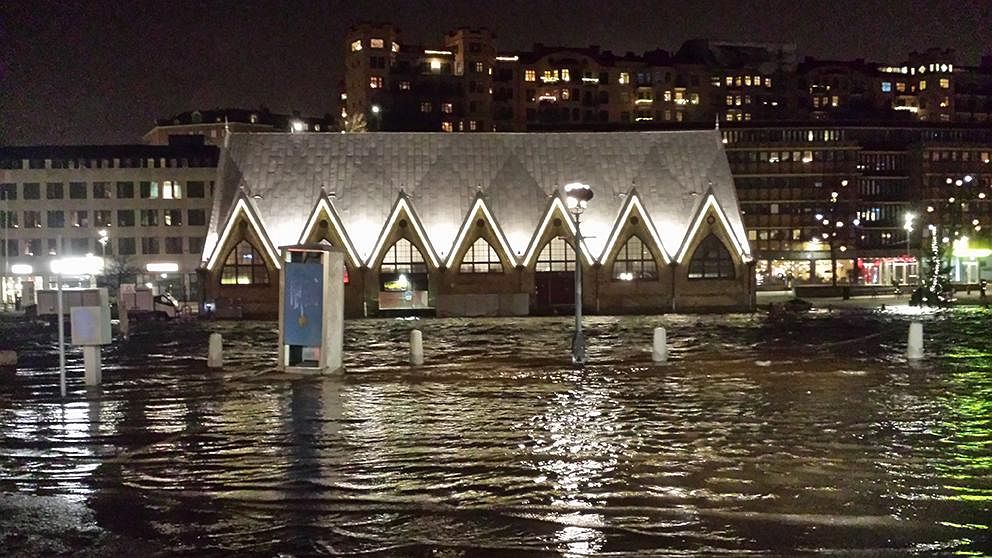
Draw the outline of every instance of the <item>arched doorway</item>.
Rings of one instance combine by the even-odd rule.
[[[549,241],[542,249],[535,262],[535,286],[536,290],[534,306],[535,313],[552,314],[571,312],[574,308],[575,288],[574,279],[575,265],[575,252],[572,245],[563,237],[557,236]]]
[[[427,265],[420,250],[406,238],[400,238],[384,254],[379,267],[379,310],[429,309],[429,277]]]

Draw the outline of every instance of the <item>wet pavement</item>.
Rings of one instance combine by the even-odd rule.
[[[124,343],[106,348],[103,387],[87,390],[82,384],[81,353],[70,351],[70,397],[59,399],[54,331],[18,322],[0,321],[0,348],[18,348],[20,370],[0,374],[0,554],[18,556],[206,555],[535,556],[793,555],[812,551],[855,555],[992,553],[992,312],[975,308],[923,315],[930,358],[911,367],[902,356],[909,315],[900,310],[823,313],[772,322],[764,316],[588,317],[591,365],[579,371],[568,366],[569,320],[552,318],[349,321],[346,325],[346,375],[328,378],[300,378],[275,371],[276,324],[263,322],[150,323]],[[659,324],[668,327],[672,362],[662,367],[650,363],[651,329]],[[427,366],[413,370],[404,364],[408,329],[423,329]],[[221,372],[205,368],[207,335],[215,330],[224,334],[226,366]]]

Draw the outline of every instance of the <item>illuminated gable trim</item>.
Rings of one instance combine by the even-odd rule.
[[[495,220],[483,198],[479,195],[465,219],[460,229],[455,241],[449,254],[446,265],[450,270],[455,262],[455,257],[467,237],[475,216],[481,208],[484,217],[489,223],[490,227],[494,232],[507,259],[514,267],[518,264],[517,260],[510,249],[507,241],[503,232]]]
[[[676,258],[676,263],[681,264],[687,254],[690,244],[697,234],[698,230],[706,216],[709,208],[713,208],[737,251],[737,255],[746,262],[750,255],[749,250],[743,245],[742,245],[722,208],[716,199],[715,195],[711,191],[698,211],[689,232],[684,239]]]
[[[245,215],[250,225],[255,231],[271,261],[276,269],[281,269],[280,259],[271,244],[258,218],[248,203],[242,193],[236,201],[234,208],[229,216],[224,229],[218,241],[214,246],[212,254],[207,263],[207,271],[213,271],[219,259],[220,252],[230,235],[239,213]]]
[[[537,244],[543,236],[552,217],[557,209],[561,212],[565,222],[574,239],[576,232],[575,224],[563,201],[559,195],[555,195],[552,200],[538,229],[533,236],[522,265],[526,267],[530,262],[534,256],[538,248]],[[585,255],[587,263],[592,266],[595,262],[588,249],[584,240],[580,243],[581,252]]]
[[[366,263],[367,266],[371,268],[373,264],[377,259],[384,246],[386,240],[401,212],[405,212],[409,221],[413,226],[415,232],[428,254],[430,261],[435,269],[439,268],[440,264],[438,259],[431,244],[427,239],[419,219],[411,206],[407,200],[405,195],[401,193],[397,201],[394,206],[389,218],[384,226],[375,246]]]
[[[327,200],[326,196],[322,194],[315,206],[299,239],[297,244],[303,244],[310,236],[315,228],[322,209],[327,214],[332,225],[335,229],[345,248],[353,266],[357,268],[362,266],[362,262],[358,257],[344,228],[334,208],[332,203]]]
[[[606,246],[599,259],[600,262],[604,262],[607,258],[618,241],[625,226],[635,206],[640,215],[645,222],[645,226],[648,230],[665,263],[671,263],[671,258],[659,237],[651,219],[641,202],[636,192],[632,191],[628,196],[625,205],[614,226]]]

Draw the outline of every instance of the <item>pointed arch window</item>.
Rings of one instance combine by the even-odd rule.
[[[421,251],[407,239],[401,238],[394,243],[385,253],[380,266],[380,273],[427,273],[427,267]]]
[[[535,272],[548,272],[571,271],[575,271],[575,253],[573,247],[563,237],[559,236],[549,241],[542,249],[536,261]]]
[[[614,261],[613,268],[613,279],[630,281],[637,280],[657,280],[658,276],[656,261],[650,249],[639,236],[633,234],[620,249]]]
[[[703,240],[696,249],[690,261],[688,279],[733,279],[735,275],[734,264],[729,252],[723,243],[714,234],[710,233]]]
[[[259,251],[248,240],[241,240],[236,246],[229,251],[221,271],[221,285],[263,285],[269,283],[269,272]]]
[[[504,267],[498,254],[491,244],[486,239],[479,237],[468,249],[462,259],[459,269],[459,273],[503,273]]]

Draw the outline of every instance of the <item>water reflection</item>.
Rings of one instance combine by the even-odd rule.
[[[928,349],[937,355],[912,368],[904,360],[906,316],[889,312],[811,316],[788,324],[769,323],[759,316],[682,316],[589,319],[590,353],[597,363],[583,370],[567,369],[567,319],[420,320],[431,359],[426,367],[412,371],[402,363],[409,321],[358,321],[347,324],[347,376],[329,379],[288,377],[272,371],[276,331],[267,323],[160,325],[166,332],[137,332],[129,344],[108,351],[103,389],[86,391],[74,376],[68,403],[56,400],[51,332],[19,330],[27,346],[26,367],[0,387],[0,488],[34,494],[68,494],[86,503],[104,536],[91,540],[64,533],[67,544],[105,545],[111,536],[178,553],[438,555],[454,556],[671,554],[845,552],[879,554],[981,552],[992,546],[992,359],[988,351],[989,313],[925,313]],[[230,358],[223,372],[204,368],[206,328],[222,330]],[[650,364],[650,334],[655,325],[667,326],[673,346],[668,367]]]

